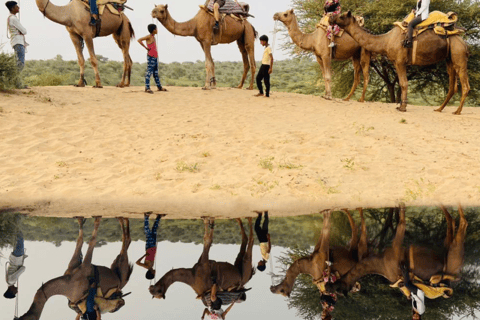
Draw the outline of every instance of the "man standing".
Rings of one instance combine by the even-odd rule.
[[[25,63],[25,47],[28,45],[25,41],[25,35],[27,34],[27,30],[23,27],[20,21],[16,15],[20,10],[17,2],[13,1],[9,1],[4,4],[10,10],[10,14],[7,20],[8,30],[10,34],[11,43],[12,47],[15,51],[18,71],[20,79],[20,74],[24,67]],[[21,80],[18,80],[17,83],[17,88],[27,88],[23,86]]]
[[[260,225],[262,218],[262,212],[256,212],[258,216],[255,223],[255,231],[257,236],[260,243],[260,247],[262,258],[263,259],[258,262],[257,269],[262,272],[265,270],[267,261],[268,261],[271,249],[270,236],[268,232],[268,222],[269,224],[268,210],[263,213],[265,214],[263,224],[261,227]]]
[[[4,298],[11,299],[15,298],[18,291],[18,289],[15,285],[17,282],[19,277],[25,270],[24,264],[24,260],[27,256],[25,254],[23,234],[19,230],[17,237],[16,244],[14,250],[10,255],[8,268],[6,268],[6,281],[8,285],[8,289],[4,294]]]

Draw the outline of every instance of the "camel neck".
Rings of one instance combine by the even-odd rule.
[[[193,288],[195,283],[195,278],[193,273],[193,269],[180,268],[178,269],[173,269],[166,273],[158,282],[156,286],[164,286],[164,292],[166,292],[171,285],[176,282],[181,282],[187,284]]]
[[[292,40],[296,45],[305,50],[313,51],[314,49],[313,42],[314,44],[314,39],[318,30],[312,33],[306,34],[301,31],[298,24],[296,17],[294,17],[291,22],[290,25],[287,26],[289,34]]]
[[[354,22],[345,27],[345,29],[352,37],[356,41],[360,44],[360,46],[371,52],[378,53],[378,54],[387,55],[388,37],[389,37],[388,33],[380,35],[374,35],[369,32],[365,29],[361,27],[355,22]]]
[[[168,31],[175,35],[184,36],[194,36],[195,34],[196,24],[194,20],[195,18],[185,22],[178,22],[173,19],[170,15],[171,14],[167,13],[167,17],[165,21],[158,20],[165,26],[165,27]]]
[[[312,263],[312,259],[309,257],[304,257],[306,258],[297,259],[290,267],[287,271],[286,276],[284,283],[291,293],[294,283],[299,274],[308,274],[312,276],[315,281],[318,276],[317,271],[314,271],[315,267]],[[321,269],[320,273],[324,271]]]
[[[53,4],[50,0],[36,0],[36,4],[39,9],[48,19],[60,24],[68,27],[72,25],[73,6],[79,1],[74,0],[67,5],[63,6],[57,6]],[[82,5],[84,4],[79,4]]]
[[[386,269],[383,256],[374,256],[363,260],[355,265],[342,279],[342,281],[351,287],[359,280],[363,277],[370,274],[375,274],[380,275],[386,278],[393,283],[398,279],[390,279],[388,270]]]

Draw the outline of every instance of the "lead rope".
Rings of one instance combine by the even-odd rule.
[[[18,318],[18,312],[19,298],[19,294],[17,291],[15,305],[14,320],[17,320]],[[17,281],[17,288],[19,288],[19,278]]]
[[[278,22],[277,19],[274,23],[274,28],[272,32],[271,33],[273,34],[272,45],[272,55],[275,49],[276,35],[280,30],[278,26]]]

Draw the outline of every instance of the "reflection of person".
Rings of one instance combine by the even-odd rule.
[[[89,0],[90,9],[91,15],[91,20],[89,24],[89,25],[94,26],[96,25],[98,18],[99,13],[98,9],[97,2],[96,0]]]
[[[260,243],[260,247],[262,258],[263,259],[258,262],[257,269],[262,272],[265,270],[267,261],[268,261],[271,249],[270,236],[268,232],[268,222],[269,224],[268,210],[263,213],[265,214],[263,224],[261,228],[260,225],[262,217],[262,212],[257,212],[258,216],[255,222],[255,231],[258,239]]]
[[[18,288],[14,285],[17,283],[20,276],[25,271],[24,260],[27,256],[25,253],[23,234],[20,230],[18,233],[14,250],[10,255],[8,264],[8,268],[6,268],[6,281],[8,285],[8,289],[4,294],[4,298],[11,299],[15,298],[18,292]]]
[[[150,280],[155,278],[155,270],[153,269],[154,265],[155,258],[157,247],[156,249],[157,242],[156,237],[157,239],[157,231],[158,225],[160,220],[163,215],[157,214],[154,224],[150,231],[149,224],[149,217],[151,213],[144,213],[144,230],[146,238],[146,253],[142,257],[137,260],[136,264],[147,269],[146,278]],[[144,263],[140,262],[145,257]]]
[[[206,315],[207,315],[212,319],[225,319],[228,313],[231,309],[235,303],[237,301],[233,301],[228,308],[224,311],[221,307],[221,306],[223,302],[217,295],[218,286],[217,285],[215,281],[210,292],[211,303],[210,310],[207,308],[205,308],[201,318],[203,320],[205,316]]]
[[[423,21],[427,19],[429,15],[429,8],[430,0],[417,0],[416,10],[414,10],[415,14],[415,18],[408,24],[408,28],[407,39],[404,45],[404,47],[408,48],[412,48],[413,46],[412,38],[413,36],[413,31],[415,27]]]
[[[417,287],[411,282],[410,278],[409,273],[405,265],[402,265],[402,271],[404,279],[405,287],[410,291],[412,302],[412,313],[413,311],[412,320],[420,320],[422,315],[425,311],[425,306],[424,301],[425,299],[424,292]]]
[[[327,15],[336,15],[341,13],[341,8],[340,4],[338,0],[326,0],[324,7],[324,14]],[[334,39],[334,38],[340,31],[340,30],[339,26],[335,24],[336,25],[329,25],[327,29],[327,33],[326,35],[329,40],[332,40],[328,47],[332,47],[335,46]]]
[[[101,315],[99,309],[94,300],[97,290],[97,285],[94,281],[89,288],[87,299],[86,302],[86,311],[84,314],[78,313],[76,319],[77,320],[101,320]]]
[[[28,45],[25,41],[25,35],[27,34],[27,30],[25,29],[16,15],[20,10],[20,9],[16,1],[9,1],[4,4],[10,10],[10,14],[7,20],[8,32],[10,33],[11,45],[15,52],[18,72],[21,73],[25,65],[25,47]],[[16,83],[18,88],[24,88],[20,80]]]

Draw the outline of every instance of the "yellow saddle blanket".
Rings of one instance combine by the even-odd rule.
[[[463,33],[465,31],[455,27],[458,17],[456,13],[450,12],[446,14],[442,12],[438,11],[434,11],[429,14],[428,18],[415,27],[413,36],[415,37],[429,29],[433,29],[436,34],[445,36],[449,36]],[[404,34],[408,31],[408,23],[416,17],[412,11],[402,22],[395,22],[394,25],[400,27]]]
[[[118,15],[119,15],[123,12],[118,11],[113,5],[114,4],[118,4],[122,5],[126,3],[128,1],[126,0],[97,0],[97,4],[100,16],[103,15],[105,8],[108,8],[111,13]],[[89,9],[90,9],[89,2],[88,0],[81,0],[84,5]]]
[[[453,293],[453,289],[449,287],[445,284],[440,282],[443,280],[448,280],[455,281],[459,280],[459,279],[449,275],[433,275],[428,283],[426,283],[421,279],[416,276],[414,276],[412,283],[418,288],[423,291],[426,297],[430,299],[435,299],[441,297],[447,298],[451,297]],[[395,288],[399,288],[405,296],[410,297],[411,294],[409,289],[403,285],[405,279],[401,278],[394,284],[390,285],[390,287]]]
[[[118,291],[117,288],[111,288],[104,296],[99,286],[97,289],[97,294],[94,299],[95,303],[98,307],[101,313],[106,313],[111,312],[117,310],[119,306],[124,304],[124,300],[121,298],[109,299],[114,293]],[[87,298],[86,297],[79,302],[74,305],[83,312],[81,313],[85,313],[87,309],[86,303]]]

